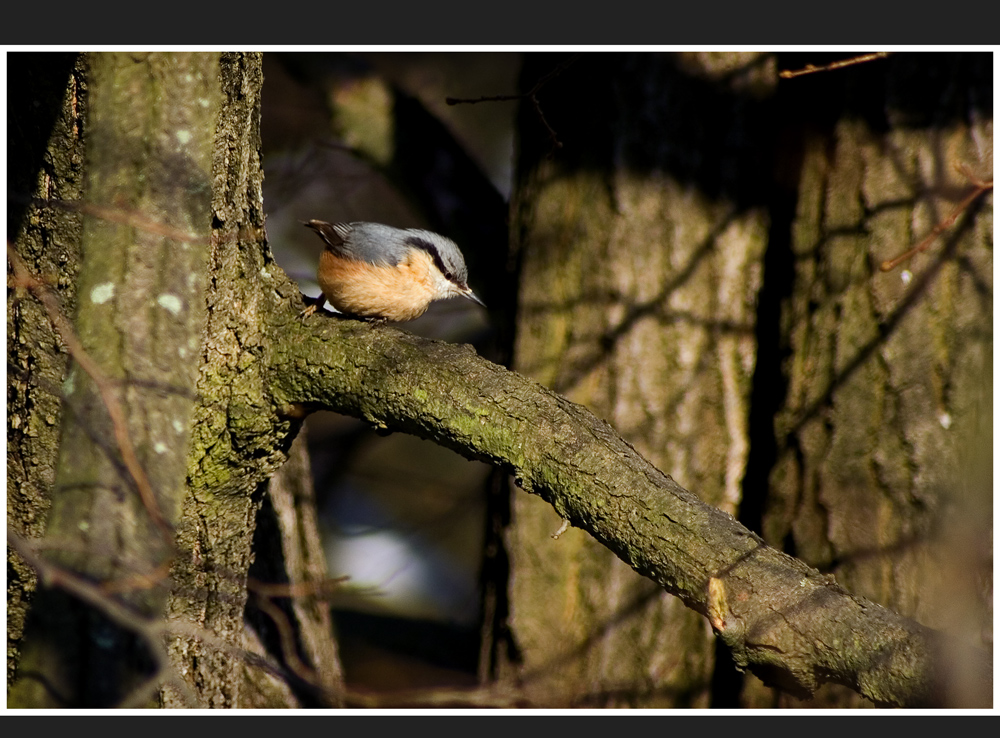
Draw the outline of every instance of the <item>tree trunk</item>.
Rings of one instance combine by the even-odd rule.
[[[84,577],[113,582],[123,590],[119,603],[141,617],[158,617],[166,601],[163,572],[172,544],[169,528],[176,521],[185,488],[185,465],[197,363],[172,361],[172,352],[185,351],[196,357],[206,310],[199,291],[205,280],[211,182],[212,133],[217,102],[217,60],[208,55],[136,57],[110,54],[89,57],[87,116],[84,128],[86,179],[82,194],[85,206],[76,289],[79,299],[72,328],[79,346],[63,386],[64,409],[55,478],[44,543],[54,561]],[[22,669],[40,674],[71,704],[115,703],[141,684],[154,659],[130,633],[73,602],[63,602],[64,594],[52,590],[34,607],[22,651]],[[100,679],[77,670],[92,661],[103,665]],[[72,644],[64,640],[81,631],[91,634]],[[192,104],[193,97],[206,100],[203,110]]]
[[[522,233],[522,281],[515,368],[605,416],[639,452],[707,502],[733,514],[738,508],[747,456],[748,397],[755,358],[754,310],[767,231],[767,213],[753,193],[755,179],[763,176],[768,139],[759,122],[774,80],[774,63],[757,54],[691,55],[601,55],[574,58],[538,92],[539,108],[524,104],[521,114],[522,151],[516,232]],[[512,631],[524,659],[512,675],[533,699],[550,706],[709,706],[714,640],[707,622],[631,570],[593,540],[574,531],[553,540],[560,518],[536,499],[516,495],[510,534]],[[562,61],[548,56],[531,56],[522,77],[528,89]],[[563,145],[557,153],[538,125],[542,113]],[[708,101],[704,110],[689,108],[688,100]]]
[[[992,303],[990,194],[973,201],[928,254],[885,274],[876,267],[928,235],[991,172],[992,124],[980,101],[988,99],[988,55],[908,55],[779,83],[774,55],[612,55],[571,58],[531,55],[525,73],[519,188],[514,209],[523,269],[515,367],[606,416],[635,447],[707,502],[732,512],[771,543],[836,576],[852,591],[936,625],[967,644],[990,644],[989,527],[988,385]],[[545,705],[798,706],[806,694],[761,668],[772,688],[735,672],[745,659],[726,619],[708,615],[722,637],[713,673],[711,637],[704,625],[574,531],[552,540],[560,519],[534,499],[515,494],[508,540],[511,560],[510,625],[514,645],[498,672]],[[980,704],[985,693],[979,664],[961,664],[956,652],[942,660],[936,679],[948,685],[944,704]],[[847,689],[827,686],[809,705],[872,705]],[[804,67],[804,57],[778,57],[781,67]],[[960,161],[972,170],[972,178],[954,171]],[[970,536],[971,550],[955,543]]]
[[[784,401],[774,406],[777,455],[763,521],[763,538],[837,578],[848,590],[988,649],[991,640],[991,543],[992,209],[988,195],[973,202],[928,249],[887,272],[878,267],[926,237],[975,187],[960,167],[985,180],[992,172],[992,120],[980,101],[988,99],[990,54],[921,54],[897,56],[854,69],[784,81],[782,108],[803,118],[786,128],[787,161],[801,161],[788,258],[789,285],[783,308],[780,352],[788,385]],[[865,704],[857,695],[830,687],[808,704],[846,706]],[[773,703],[753,683],[747,698],[756,705]],[[818,100],[841,100],[837,111],[823,111]],[[782,66],[799,67],[803,60],[792,58]],[[780,706],[803,705],[782,697]],[[962,678],[952,688],[963,691]]]
[[[31,310],[38,324],[55,323],[73,358],[65,383],[54,367],[45,384],[31,372],[22,386],[39,386],[54,397],[61,382],[63,413],[42,416],[48,426],[62,419],[54,485],[28,476],[19,489],[50,494],[51,509],[42,540],[27,544],[43,528],[31,520],[44,506],[16,508],[13,523],[19,550],[52,586],[40,592],[7,667],[17,675],[8,693],[9,704],[20,706],[143,706],[158,702],[170,706],[296,705],[287,670],[264,653],[261,639],[244,628],[244,612],[256,517],[268,479],[284,460],[302,414],[280,414],[267,388],[262,353],[272,326],[259,316],[293,310],[297,293],[271,259],[264,240],[259,153],[260,58],[257,54],[88,54],[73,68],[63,113],[45,156],[60,165],[67,126],[83,143],[84,157],[70,149],[70,171],[61,190],[30,189],[51,199],[33,206],[10,257],[17,289],[8,295],[14,319]],[[83,229],[60,231],[72,245],[36,251],[21,246],[41,242],[32,230],[48,211],[74,213]],[[45,284],[33,280],[55,260],[68,297],[58,304]],[[329,663],[321,679],[306,686],[322,694],[336,680],[337,666]],[[336,653],[314,642],[303,649],[308,656]],[[71,284],[79,297],[71,328],[65,316],[72,304]],[[23,295],[25,287],[41,297],[49,314]],[[86,186],[74,191],[73,171],[86,173]],[[32,414],[19,414],[18,426],[38,425]],[[18,397],[10,411],[32,410]],[[30,453],[33,433],[17,447]],[[33,255],[29,271],[17,253]],[[23,318],[11,336],[25,335]],[[301,572],[316,573],[316,560]],[[235,656],[246,669],[232,669]]]
[[[46,280],[67,315],[75,311],[82,214],[72,209],[46,206],[46,202],[79,201],[83,190],[84,141],[81,133],[87,113],[87,65],[74,54],[9,54],[8,244],[14,244],[30,271]],[[62,413],[60,387],[65,377],[68,355],[65,345],[54,330],[41,303],[24,298],[24,290],[8,290],[7,309],[8,392],[7,475],[7,517],[9,529],[26,538],[38,538],[43,534],[50,504],[49,494],[55,477]],[[19,642],[38,580],[35,573],[15,551],[9,551],[7,569],[7,683],[12,685],[20,657]]]

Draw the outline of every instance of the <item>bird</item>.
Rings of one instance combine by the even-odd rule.
[[[462,253],[452,239],[430,231],[410,228],[404,229],[373,222],[330,223],[319,220],[309,220],[302,223],[317,233],[326,245],[319,259],[317,278],[323,297],[302,312],[303,317],[313,314],[324,299],[340,312],[350,316],[373,321],[405,322],[421,316],[433,301],[461,296],[486,307],[467,284],[468,272]]]

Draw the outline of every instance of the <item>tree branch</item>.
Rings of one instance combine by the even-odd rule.
[[[479,357],[470,347],[431,341],[389,328],[316,316],[297,331],[292,308],[273,325],[272,391],[292,409],[298,402],[312,408],[323,407],[435,441],[468,458],[493,463],[511,473],[517,486],[548,501],[569,524],[587,531],[629,565],[706,617],[731,650],[738,667],[751,669],[769,683],[806,696],[827,680],[846,685],[879,704],[916,706],[954,703],[947,678],[954,654],[943,635],[851,593],[802,562],[772,548],[728,514],[707,505],[644,459],[603,420],[537,383]],[[988,707],[992,698],[991,666],[987,654],[968,648],[959,664],[975,677],[973,686],[963,682],[962,703]]]

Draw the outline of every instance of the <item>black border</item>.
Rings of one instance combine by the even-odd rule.
[[[607,45],[612,46],[656,45],[851,46],[911,45],[949,47],[977,45],[1000,48],[1000,34],[985,0],[924,6],[879,0],[839,0],[835,2],[716,0],[702,3],[672,0],[617,0],[613,3],[581,4],[541,0],[494,3],[445,2],[415,3],[341,2],[319,3],[288,1],[259,6],[181,2],[150,6],[140,13],[126,5],[115,11],[81,3],[20,4],[0,26],[0,50],[33,47],[83,49],[106,45],[130,48],[152,45],[250,49],[312,45],[330,48],[356,45],[459,46],[498,45],[513,46]]]

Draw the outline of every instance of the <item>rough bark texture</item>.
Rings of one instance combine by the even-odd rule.
[[[197,391],[201,401],[196,409],[188,465],[188,490],[177,533],[178,554],[172,572],[175,585],[167,610],[169,619],[199,624],[229,643],[242,643],[247,571],[253,559],[252,544],[255,519],[267,479],[285,461],[287,448],[298,428],[298,421],[277,416],[265,385],[269,365],[262,359],[268,339],[264,315],[280,311],[278,306],[293,290],[279,294],[274,287],[289,284],[264,246],[259,149],[260,57],[235,55],[224,57],[220,72],[224,97],[215,135],[219,142],[213,166],[212,210],[214,222],[209,256],[212,279],[206,294],[208,313]],[[209,707],[235,707],[256,703],[253,683],[231,679],[231,655],[200,641],[180,637],[169,644],[173,663],[198,689],[200,699]],[[168,690],[163,697],[166,706],[180,705],[178,695]]]
[[[284,311],[294,318],[297,291],[272,262],[264,241],[259,154],[260,56],[238,54],[92,54],[71,75],[64,114],[86,110],[86,126],[73,129],[86,145],[86,158],[67,159],[86,174],[86,189],[75,189],[71,171],[53,195],[62,197],[31,214],[16,246],[32,257],[31,270],[47,277],[47,265],[62,254],[59,281],[83,296],[74,315],[73,332],[81,340],[64,394],[58,477],[51,481],[35,470],[18,489],[39,499],[14,507],[15,542],[52,586],[42,590],[21,641],[9,648],[8,669],[16,675],[8,692],[9,704],[24,706],[155,705],[157,687],[165,685],[159,703],[170,706],[296,706],[289,673],[265,654],[262,642],[243,627],[247,577],[256,516],[268,477],[279,467],[300,420],[277,415],[266,388],[267,365],[260,360],[270,324],[259,316]],[[81,246],[32,250],[40,220],[65,211],[83,219]],[[52,318],[22,288],[9,295],[12,317],[31,315],[44,327]],[[11,360],[46,365],[60,358],[45,353],[50,337],[41,349],[9,347]],[[36,391],[28,401],[16,396],[17,428],[37,424],[31,405],[42,407],[45,398]],[[52,377],[48,388],[29,372],[19,390],[27,396],[38,386],[58,396],[62,375]],[[38,534],[47,496],[53,505],[43,542],[26,542]],[[331,640],[305,645],[306,658],[330,655]],[[83,370],[91,356],[101,377],[97,391]],[[323,665],[322,686],[336,681],[336,659]],[[26,466],[24,455],[11,454],[7,465]],[[122,421],[109,420],[108,407],[120,408]],[[58,315],[73,303],[69,288]],[[88,95],[79,94],[85,69]],[[46,456],[36,450],[33,458],[40,467]],[[53,142],[68,135],[57,126]],[[16,446],[31,453],[31,439]],[[298,529],[315,524],[307,515]],[[58,414],[41,416],[51,426]],[[21,562],[12,554],[8,570]],[[156,498],[141,494],[146,484]]]
[[[84,357],[76,356],[63,387],[64,413],[45,544],[52,558],[80,575],[101,580],[127,580],[152,576],[169,558],[171,543],[164,530],[176,518],[185,489],[184,472],[197,366],[173,360],[172,351],[198,350],[206,311],[198,299],[207,273],[203,250],[192,246],[209,238],[212,140],[212,91],[218,91],[217,64],[210,55],[137,55],[101,54],[89,58],[83,229],[74,331],[83,350],[101,374],[100,383],[89,377]],[[148,668],[132,635],[94,617],[82,606],[38,602],[34,609],[38,631],[25,638],[22,669],[42,676],[70,704],[114,703],[139,684]],[[162,580],[155,586],[127,587],[122,597],[140,618],[159,615],[166,600]],[[127,438],[156,498],[143,492],[144,481],[136,476],[121,438]],[[79,670],[88,662],[101,663],[102,679]],[[105,406],[111,396],[124,417],[114,421]],[[62,639],[79,637],[77,632],[92,633],[71,646]],[[195,98],[205,100],[204,110],[194,103]]]
[[[558,154],[532,139],[523,143],[517,213],[523,262],[515,368],[605,416],[643,455],[709,503],[735,514],[746,462],[748,402],[755,359],[754,320],[767,227],[766,211],[752,196],[752,179],[760,176],[768,141],[759,126],[763,98],[775,82],[774,63],[754,54],[580,56],[538,93],[541,109],[564,145]],[[516,495],[510,532],[512,629],[525,660],[512,676],[543,704],[563,706],[709,706],[714,642],[705,622],[628,569],[590,537],[572,532],[552,541],[559,518],[536,499]],[[545,55],[525,69],[526,88],[557,63]],[[526,105],[521,114],[521,129],[537,129],[537,111]],[[596,101],[598,123],[585,124]],[[689,99],[706,106],[694,111]]]
[[[988,650],[992,642],[991,541],[990,381],[992,344],[992,192],[975,201],[927,250],[886,273],[878,267],[925,237],[975,188],[959,165],[983,180],[992,177],[992,124],[982,99],[990,62],[989,55],[906,55],[856,70],[856,83],[840,95],[847,109],[856,108],[872,86],[883,96],[883,108],[839,117],[828,129],[815,128],[803,135],[797,209],[790,243],[795,281],[782,318],[789,392],[775,422],[778,452],[763,529],[765,540],[832,574],[849,590]],[[830,692],[811,704],[861,705],[859,698]],[[786,83],[825,86],[838,81],[802,79]],[[962,679],[956,680],[953,702],[962,703]],[[956,661],[951,666],[959,676],[964,667]]]
[[[74,54],[38,55],[12,52],[8,57],[8,243],[14,244],[28,267],[50,285],[67,315],[75,311],[76,271],[79,267],[81,216],[76,211],[46,207],[41,201],[79,200],[82,191],[83,127],[86,115],[86,64]],[[62,413],[60,394],[68,359],[65,347],[55,333],[40,302],[23,299],[25,291],[7,288],[7,525],[18,534],[33,539],[42,535],[49,506],[49,491],[54,480]],[[20,658],[19,643],[36,584],[36,575],[15,552],[9,552],[7,562],[7,680],[11,683]]]

